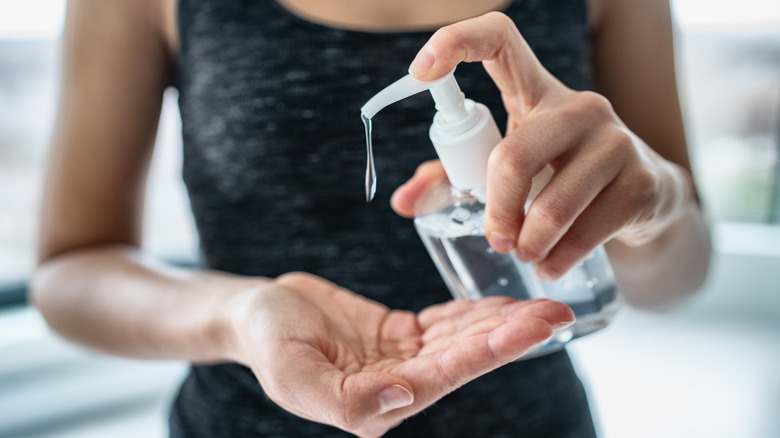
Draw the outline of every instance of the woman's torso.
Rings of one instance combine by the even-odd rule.
[[[394,308],[417,310],[451,298],[409,220],[396,216],[389,207],[389,194],[409,177],[420,162],[436,157],[426,134],[434,112],[431,97],[422,94],[390,106],[374,118],[374,138],[379,184],[375,201],[366,205],[364,192],[365,142],[358,109],[375,93],[405,73],[408,65],[433,31],[397,32],[364,32],[344,30],[313,23],[268,0],[181,0],[179,7],[180,52],[175,81],[180,94],[184,148],[183,172],[201,241],[205,266],[245,275],[274,277],[293,270],[311,272]],[[482,429],[506,425],[510,431],[545,431],[554,424],[592,433],[584,394],[564,352],[512,365],[448,396],[429,412],[406,421],[396,433],[418,427],[423,436],[437,436],[427,429],[448,425],[450,431],[473,424]],[[195,368],[183,388],[173,413],[174,430],[193,434],[194,428],[209,430],[208,437],[225,427],[226,437],[277,430],[270,436],[299,436],[315,426],[290,416],[266,400],[249,370],[234,364]],[[583,0],[527,0],[510,2],[504,11],[514,20],[544,65],[568,86],[583,90],[590,85],[587,18]],[[461,65],[455,74],[466,96],[488,105],[501,126],[506,119],[497,90],[479,64]],[[464,409],[469,411],[468,422],[461,419]]]

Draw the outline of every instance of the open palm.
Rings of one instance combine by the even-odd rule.
[[[286,410],[307,419],[332,425],[361,436],[379,436],[402,420],[420,411],[463,384],[518,358],[530,348],[550,337],[554,329],[573,322],[573,313],[566,305],[548,300],[518,301],[504,297],[494,297],[477,301],[453,301],[428,308],[418,314],[405,311],[394,311],[315,276],[304,274],[288,274],[260,293],[250,312],[241,342],[247,364],[252,368],[269,397]]]

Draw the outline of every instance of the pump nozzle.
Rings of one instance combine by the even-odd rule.
[[[404,76],[378,93],[360,109],[367,131],[367,147],[369,154],[366,183],[367,199],[371,199],[375,178],[372,166],[373,162],[370,139],[370,119],[386,106],[425,90],[430,90],[437,109],[429,134],[438,155],[452,184],[463,191],[484,187],[486,183],[487,160],[491,150],[502,138],[488,109],[483,105],[466,98],[460,90],[452,71],[440,79],[426,82],[415,79],[410,75]]]
[[[382,90],[369,100],[361,109],[361,114],[370,119],[384,107],[425,90],[430,90],[436,105],[436,109],[441,113],[447,123],[454,123],[465,118],[468,114],[464,106],[465,98],[454,77],[454,70],[440,79],[432,81],[421,81],[408,74]]]

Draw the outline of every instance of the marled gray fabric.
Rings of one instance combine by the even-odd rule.
[[[374,140],[379,185],[374,203],[366,204],[364,190],[365,143],[359,108],[375,93],[405,73],[409,63],[432,32],[396,33],[367,33],[338,30],[303,21],[270,0],[181,0],[179,8],[181,51],[175,80],[180,96],[184,143],[184,175],[202,244],[204,263],[207,267],[247,275],[276,276],[296,269],[313,273],[395,308],[416,310],[451,298],[410,222],[394,214],[388,206],[391,191],[409,177],[419,163],[435,156],[426,133],[434,112],[431,96],[422,94],[390,106],[374,118]],[[593,429],[584,392],[565,351],[540,358],[509,365],[453,393],[425,412],[406,421],[387,436],[592,437]],[[294,417],[269,402],[249,370],[238,365],[194,366],[178,397],[171,416],[171,432],[174,437],[258,437],[343,436],[342,432]],[[584,0],[528,0],[514,2],[507,10],[546,67],[566,84],[579,90],[589,88],[589,58]],[[456,76],[466,95],[489,106],[501,126],[506,119],[497,90],[478,63],[459,67]]]

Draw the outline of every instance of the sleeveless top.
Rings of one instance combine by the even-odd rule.
[[[436,157],[426,133],[435,111],[429,93],[422,93],[386,108],[373,119],[378,187],[375,200],[367,205],[364,192],[365,138],[358,110],[371,96],[406,73],[409,63],[433,32],[360,32],[337,29],[307,22],[270,0],[180,0],[178,16],[181,47],[174,82],[179,94],[184,150],[183,172],[199,234],[204,266],[243,275],[274,277],[289,271],[311,272],[393,308],[418,311],[427,306],[452,299],[409,220],[395,215],[388,203],[393,190],[411,176],[419,163]],[[389,432],[386,436],[594,437],[586,396],[565,350],[539,358],[509,364],[461,388]],[[334,428],[303,420],[278,407],[266,397],[250,370],[235,363],[193,367],[173,404],[170,426],[172,437],[253,437],[350,436]],[[585,0],[516,0],[503,11],[513,19],[545,67],[571,88],[586,89],[591,85]],[[455,74],[466,96],[489,106],[502,130],[507,118],[498,91],[479,63],[460,65]]]

